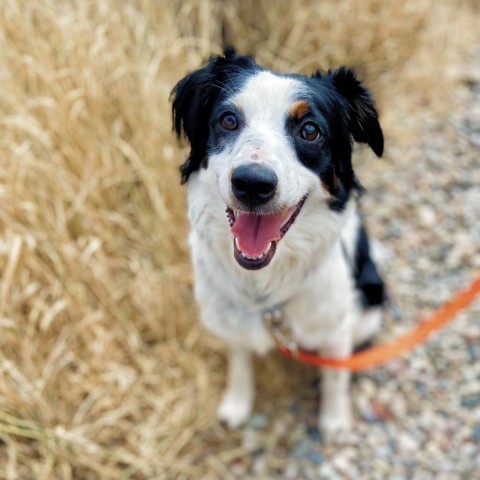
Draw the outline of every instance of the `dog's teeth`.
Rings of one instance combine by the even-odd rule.
[[[272,246],[272,242],[268,242],[270,243],[267,246],[267,247],[262,255],[263,256],[267,254],[270,250]]]
[[[234,237],[235,246],[239,253],[244,259],[252,261],[261,261],[265,259],[266,254],[270,249],[272,245],[272,242],[269,243],[265,252],[258,256],[254,257],[250,256],[243,252],[240,248],[238,237]]]

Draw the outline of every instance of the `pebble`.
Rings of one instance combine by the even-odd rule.
[[[284,478],[287,480],[295,480],[299,478],[299,466],[298,464],[294,462],[290,462],[285,469],[284,474]]]
[[[432,227],[436,224],[437,220],[437,215],[434,208],[429,205],[421,205],[418,209],[418,216],[420,221],[423,226],[428,227]]]
[[[480,443],[480,423],[478,423],[474,425],[472,433],[472,441],[476,443]]]
[[[324,458],[319,452],[315,451],[310,451],[307,455],[307,457],[306,458],[316,465],[319,465],[323,463],[324,459]]]
[[[364,409],[361,414],[363,419],[368,422],[371,423],[383,422],[391,420],[395,417],[387,404],[378,401],[374,401]]]
[[[322,442],[322,439],[321,434],[318,429],[319,428],[315,427],[310,426],[308,427],[307,428],[307,433],[311,440],[315,441],[316,442]]]
[[[467,343],[467,347],[469,356],[469,360],[472,362],[476,361],[480,359],[480,345],[475,343],[469,343],[471,342]]]
[[[340,478],[339,474],[335,471],[333,467],[329,463],[325,463],[320,467],[319,472],[319,477],[320,479],[331,480],[336,480]]]
[[[309,438],[304,437],[297,441],[292,450],[292,453],[294,457],[299,458],[304,458],[308,455],[311,450],[311,442],[307,439]]]
[[[293,448],[292,453],[295,458],[303,458],[308,460],[314,464],[319,465],[324,462],[324,456],[320,452],[319,447],[317,442],[312,442],[308,437],[304,437],[297,442]]]
[[[267,415],[259,413],[252,415],[248,423],[248,426],[256,430],[260,430],[266,427],[268,423],[268,419]]]
[[[405,453],[407,454],[415,452],[418,449],[419,445],[418,441],[410,434],[403,432],[398,433],[397,446],[399,453]]]
[[[472,409],[477,407],[480,406],[480,392],[472,394],[462,396],[461,401],[461,405],[466,408]]]

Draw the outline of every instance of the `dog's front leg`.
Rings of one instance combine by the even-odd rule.
[[[217,412],[218,418],[232,428],[238,427],[247,421],[251,412],[255,393],[252,364],[252,353],[248,349],[237,346],[230,347],[226,388]]]
[[[338,434],[351,430],[352,417],[350,395],[350,379],[351,375],[349,371],[326,368],[322,370],[321,393],[321,400],[319,420],[319,427],[326,440],[335,440]],[[344,358],[350,356],[352,349],[352,340],[350,332],[344,332],[336,337],[322,352],[324,356],[331,358]]]

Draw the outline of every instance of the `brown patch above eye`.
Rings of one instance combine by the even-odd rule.
[[[294,102],[291,106],[289,112],[291,118],[294,119],[298,120],[302,118],[308,113],[310,112],[310,107],[307,101],[303,100],[301,100]]]
[[[233,102],[234,107],[235,107],[239,114],[243,114],[243,109],[241,105],[241,103],[240,105],[237,101]]]

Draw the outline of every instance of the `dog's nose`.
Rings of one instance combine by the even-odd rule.
[[[265,165],[255,164],[249,165],[241,165],[233,170],[231,179],[232,191],[238,200],[252,208],[265,204],[274,196],[278,182],[277,176],[272,169]]]

